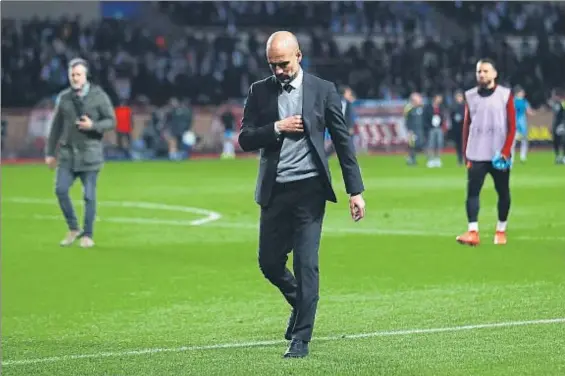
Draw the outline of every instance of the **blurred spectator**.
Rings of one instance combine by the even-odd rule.
[[[190,145],[188,145],[184,137],[186,132],[190,131],[192,127],[192,110],[186,101],[181,102],[176,98],[172,98],[170,102],[170,106],[166,114],[165,127],[165,137],[168,143],[169,158],[172,160],[178,160],[189,157],[190,153]]]
[[[221,159],[231,159],[235,157],[235,148],[234,144],[235,140],[235,134],[236,120],[233,111],[228,101],[221,112],[220,118],[223,128],[223,151],[221,155]]]
[[[124,155],[129,158],[130,157],[131,139],[131,134],[133,130],[133,113],[131,108],[124,99],[119,106],[115,108],[116,120],[116,131],[117,145]]]
[[[164,136],[165,118],[165,109],[154,106],[148,106],[148,111],[150,115],[149,119],[147,120],[141,133],[141,140],[134,140],[136,158],[141,159],[148,158],[146,159],[168,157],[168,146],[167,141]]]
[[[1,129],[0,140],[0,154],[3,149],[4,151],[4,141],[6,137],[7,131],[7,125],[8,127],[7,119],[6,121],[3,117],[1,120],[1,126],[0,131]]]
[[[431,102],[424,109],[425,118],[424,129],[426,133],[428,142],[428,156],[427,167],[432,168],[442,167],[441,155],[444,145],[444,134],[446,130],[446,113],[444,105],[443,96],[440,94],[435,94]]]
[[[66,85],[66,65],[69,59],[79,55],[90,61],[93,79],[108,92],[115,104],[145,96],[156,106],[165,105],[173,97],[190,99],[192,104],[220,104],[231,98],[243,98],[251,82],[270,74],[265,61],[263,35],[275,28],[288,28],[304,35],[305,69],[334,82],[351,86],[359,98],[405,98],[415,90],[427,95],[440,92],[448,99],[455,89],[474,85],[474,62],[487,55],[497,61],[503,82],[524,87],[534,108],[545,101],[552,87],[565,85],[565,48],[554,36],[565,34],[565,20],[562,3],[481,2],[275,2],[217,2],[193,1],[189,2],[158,2],[154,12],[160,12],[176,22],[180,29],[172,35],[152,34],[149,27],[141,28],[137,23],[125,20],[107,19],[84,25],[77,19],[45,20],[34,19],[20,23],[2,19],[2,98],[4,107],[34,106],[42,97],[51,96]],[[454,39],[449,35],[439,35],[428,15],[432,7],[457,21],[467,32],[465,40]],[[536,37],[535,41],[510,46],[504,35],[527,35]],[[372,35],[382,38],[378,42]]]
[[[454,96],[454,100],[449,110],[450,114],[450,119],[451,127],[449,131],[449,137],[454,143],[457,157],[458,165],[463,166],[462,144],[463,126],[465,110],[464,97],[464,92],[461,90],[456,90]]]

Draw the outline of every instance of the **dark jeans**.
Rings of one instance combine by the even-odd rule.
[[[131,135],[130,133],[126,133],[116,132],[116,136],[117,144],[118,148],[127,156],[131,155],[130,154],[131,144]]]
[[[562,155],[565,156],[565,135],[561,134],[557,134],[557,127],[553,126],[553,146],[554,152],[557,158],[560,154],[560,149],[563,151]]]
[[[463,164],[463,160],[462,141],[462,133],[461,131],[457,131],[452,133],[453,141],[454,141],[457,158],[459,164]]]
[[[73,171],[69,169],[57,167],[55,191],[59,204],[68,226],[69,230],[74,231],[79,231],[78,221],[69,195],[69,191],[74,182],[77,177],[81,180],[83,187],[83,196],[85,204],[85,211],[83,232],[83,236],[93,237],[93,232],[94,222],[96,215],[96,188],[98,175],[99,171]]]

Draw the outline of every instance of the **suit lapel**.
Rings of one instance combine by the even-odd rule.
[[[311,127],[310,116],[312,113],[314,105],[315,97],[314,95],[315,91],[313,86],[313,82],[310,75],[304,72],[303,79],[303,89],[302,96],[303,94],[302,113],[303,121],[306,133],[310,135]]]

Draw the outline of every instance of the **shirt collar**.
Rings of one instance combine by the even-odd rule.
[[[289,83],[293,88],[297,89],[301,87],[303,82],[303,78],[304,76],[302,68],[300,68],[298,73],[296,77]],[[281,86],[285,86],[283,85],[281,84]]]

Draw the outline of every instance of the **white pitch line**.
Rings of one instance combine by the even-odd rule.
[[[160,203],[142,202],[116,201],[98,201],[98,204],[102,206],[117,207],[125,207],[149,210],[160,210],[196,214],[204,216],[198,219],[187,221],[182,221],[184,225],[198,226],[215,221],[221,218],[221,214],[210,210],[185,206],[164,204]],[[7,198],[2,198],[2,201],[25,204],[48,204],[53,205],[57,203],[54,199],[31,198],[27,197],[9,197]],[[129,219],[132,223],[135,219],[135,218]],[[162,223],[166,225],[171,223]]]
[[[411,236],[434,237],[451,237],[455,240],[456,232],[439,231],[408,229],[398,229],[351,227],[336,227],[324,226],[323,229],[324,236],[330,235],[334,233],[341,234],[355,234],[378,235],[400,235]],[[215,227],[259,230],[259,224],[243,223],[218,221],[209,224],[205,227]],[[557,241],[565,241],[565,236],[547,236],[511,235],[510,240],[516,239],[517,240]]]
[[[258,230],[258,224],[249,223],[217,221],[223,217],[219,213],[205,209],[174,205],[144,202],[98,201],[101,206],[122,207],[127,207],[150,210],[159,210],[199,214],[205,217],[193,220],[182,220],[153,218],[113,217],[97,218],[97,221],[127,224],[138,224],[180,226],[197,226],[204,225],[223,228],[249,229]],[[410,229],[388,229],[353,227],[331,227],[323,226],[323,232],[325,236],[333,234],[350,234],[385,235],[398,235],[432,237],[455,237],[453,232]],[[56,204],[55,199],[49,199],[22,197],[1,198],[3,201],[26,204]],[[518,235],[510,239],[521,240],[552,241],[565,241],[565,236],[544,236]],[[36,214],[31,217],[32,219],[47,220],[62,220],[62,216]],[[16,216],[2,217],[5,218],[16,218]],[[20,219],[29,219],[27,216]]]
[[[199,346],[185,346],[174,348],[152,348],[126,351],[104,352],[86,354],[66,355],[50,357],[16,360],[10,360],[2,361],[2,366],[10,366],[60,362],[82,359],[93,359],[165,353],[172,353],[209,350],[262,347],[289,343],[285,340],[266,340],[264,341],[257,341],[219,344]],[[494,328],[502,328],[532,325],[556,324],[565,323],[565,318],[556,318],[552,319],[543,319],[523,321],[514,321],[468,325],[448,327],[420,329],[414,329],[383,331],[335,336],[317,337],[312,342],[333,341],[347,339],[357,339],[378,337],[405,336],[421,334],[428,334],[465,331]]]
[[[367,228],[327,227],[323,227],[324,236],[335,234],[355,234],[378,235],[400,235],[411,236],[434,237],[455,237],[454,233],[445,231],[441,232],[406,229],[389,229]],[[179,226],[184,227],[204,224],[197,222],[201,220],[183,220],[152,218],[116,217],[99,217],[96,221],[126,224],[138,224]],[[259,227],[258,224],[229,222],[216,221],[214,222],[207,222],[205,227],[223,228],[246,229],[258,231]],[[541,236],[517,235],[510,239],[523,240],[552,241],[565,241],[565,237],[561,236]],[[63,220],[61,215],[47,215],[35,214],[31,216],[15,215],[17,216],[2,216],[5,220],[10,218],[44,220],[55,220],[59,221]]]

